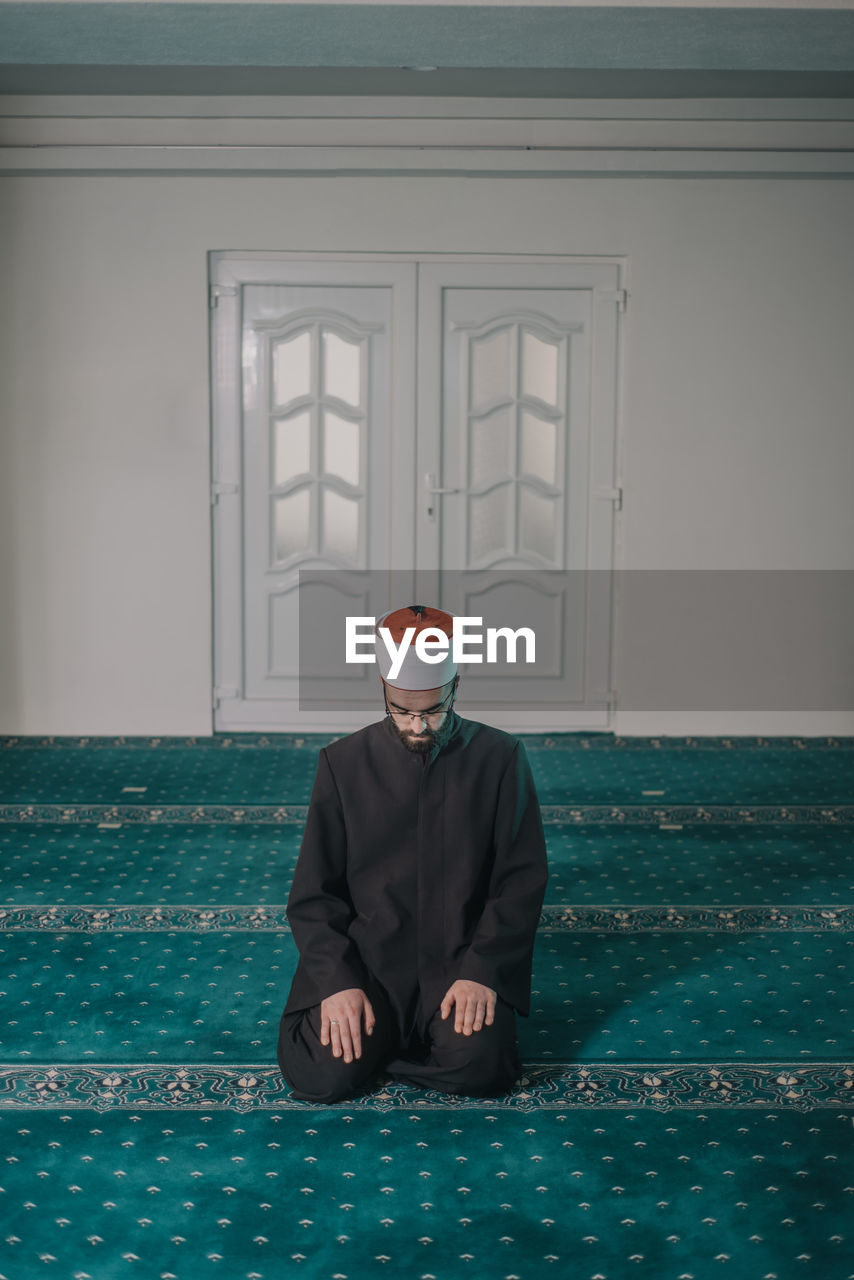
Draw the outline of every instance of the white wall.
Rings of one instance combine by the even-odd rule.
[[[5,302],[0,358],[0,732],[7,734],[207,734],[212,729],[210,462],[206,257],[208,249],[627,254],[631,297],[623,330],[619,569],[851,569],[854,556],[854,434],[851,408],[854,187],[847,181],[800,179],[313,177],[68,176],[3,178],[2,274]],[[854,732],[852,715],[841,719],[793,717],[779,732]],[[668,717],[651,713],[616,721],[618,732],[668,732]],[[727,732],[739,729],[726,715],[701,717],[669,731]],[[620,655],[630,651],[629,623],[618,614],[616,686],[621,687]],[[741,731],[764,732],[758,719]]]

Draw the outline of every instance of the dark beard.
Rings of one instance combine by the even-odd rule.
[[[405,749],[415,754],[426,754],[437,745],[441,747],[448,740],[452,726],[452,713],[449,713],[439,730],[435,731],[429,730],[424,731],[416,737],[409,731],[402,731],[389,716],[394,730]]]

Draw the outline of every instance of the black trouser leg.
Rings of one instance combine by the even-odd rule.
[[[451,1093],[475,1096],[494,1096],[507,1092],[517,1081],[522,1073],[516,1034],[516,1016],[513,1007],[498,997],[493,1022],[468,1035],[454,1030],[454,1007],[444,1021],[438,1008],[427,1023],[424,1039],[430,1050],[425,1061],[419,1062],[400,1057],[388,1062],[386,1069],[392,1075],[406,1082]]]
[[[362,1021],[361,1040],[361,1057],[348,1062],[333,1055],[331,1043],[324,1046],[320,1040],[321,1021],[320,1004],[283,1014],[280,1021],[277,1054],[279,1066],[294,1098],[310,1102],[331,1103],[347,1097],[368,1085],[386,1060],[399,1049],[398,1031],[392,1010],[380,992],[372,986],[367,993],[377,1019],[371,1035],[366,1035]]]

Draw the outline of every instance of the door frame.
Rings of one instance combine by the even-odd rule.
[[[242,446],[241,355],[239,339],[239,297],[241,284],[276,283],[276,267],[280,265],[284,283],[288,267],[297,262],[339,263],[344,285],[349,263],[356,283],[359,264],[382,262],[431,266],[488,264],[563,265],[587,268],[595,303],[591,379],[591,437],[608,443],[591,461],[589,545],[597,547],[596,561],[586,567],[610,572],[607,606],[610,612],[607,688],[592,691],[604,706],[563,712],[518,710],[490,717],[496,727],[521,732],[613,729],[617,698],[614,683],[616,616],[619,607],[617,561],[621,557],[619,509],[622,490],[619,476],[621,384],[629,262],[625,255],[505,254],[397,252],[393,253],[302,251],[219,251],[208,252],[211,454],[211,493],[212,703],[212,732],[264,731],[267,725],[243,721],[235,706],[242,693],[243,656],[240,621],[242,617]],[[422,415],[430,412],[430,393],[419,378],[414,395],[416,418],[413,436],[394,442],[413,479],[413,500],[417,514],[408,537],[394,538],[389,568],[411,572],[414,566],[416,527],[421,522],[422,469],[441,474],[439,466],[425,467]],[[268,727],[273,732],[353,731],[372,721],[359,711],[301,712],[287,704],[282,717]],[[420,587],[431,581],[431,569],[420,570]],[[405,391],[397,379],[393,391],[394,403]],[[419,292],[417,303],[420,324],[423,303]]]

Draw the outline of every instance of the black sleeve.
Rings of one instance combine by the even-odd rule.
[[[547,852],[538,799],[526,751],[521,741],[517,742],[500,782],[494,829],[494,857],[486,902],[474,935],[457,976],[491,987],[524,1016],[529,1016],[533,948],[548,879]]]
[[[324,748],[320,752],[303,838],[286,909],[287,916],[305,973],[319,993],[318,1001],[340,990],[366,986],[366,974],[357,948],[346,932],[355,914],[349,894],[346,873],[347,842],[344,818],[339,793]]]

